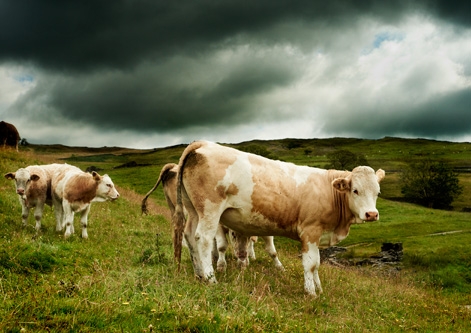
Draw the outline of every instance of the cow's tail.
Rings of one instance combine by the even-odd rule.
[[[141,206],[141,210],[142,214],[148,214],[147,201],[148,197],[152,194],[159,185],[166,177],[167,173],[176,165],[173,163],[169,163],[165,165],[164,166],[161,171],[158,179],[156,183],[152,189],[148,192],[142,201]]]
[[[185,170],[185,166],[188,156],[192,155],[196,149],[202,146],[202,142],[193,142],[185,149],[180,159],[177,177],[177,183],[175,212],[173,217],[174,233],[173,239],[174,249],[174,259],[178,264],[180,268],[182,245],[183,234],[185,222],[185,217],[183,209],[182,198],[182,187],[184,187],[183,181],[182,181]]]

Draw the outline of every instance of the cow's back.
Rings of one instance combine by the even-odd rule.
[[[79,174],[84,172],[82,170],[74,166],[67,164],[51,164],[47,169],[49,170],[47,171],[51,176],[51,184],[52,194],[54,198],[60,201],[63,199],[64,192],[66,184],[69,178],[73,175]]]

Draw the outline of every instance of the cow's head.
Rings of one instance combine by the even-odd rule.
[[[238,260],[238,265],[241,267],[245,267],[249,264],[248,254],[248,250],[251,239],[251,236],[246,236],[232,230],[230,230],[229,235],[235,254]]]
[[[333,181],[332,184],[335,189],[346,194],[348,198],[349,208],[355,216],[355,222],[360,223],[363,221],[375,221],[379,219],[379,213],[376,207],[377,198],[380,192],[380,188],[379,184],[385,176],[385,172],[379,168],[376,174],[372,168],[365,166],[358,166],[345,178],[338,178]]]
[[[94,201],[98,201],[115,200],[120,196],[114,185],[111,179],[107,174],[100,176],[97,172],[93,171],[92,175],[94,179],[97,183],[97,187],[96,196]]]
[[[29,170],[23,168],[19,168],[16,172],[11,172],[4,175],[6,179],[13,180],[15,180],[16,189],[16,193],[21,197],[26,200],[26,193],[31,183],[31,182],[39,180],[40,178],[38,175],[29,173]]]

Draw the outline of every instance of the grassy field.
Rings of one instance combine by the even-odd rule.
[[[452,211],[433,210],[389,199],[401,196],[397,180],[398,173],[409,159],[430,156],[448,161],[464,172],[471,165],[471,144],[387,138],[375,140],[340,139],[257,141],[233,146],[242,147],[252,145],[264,146],[275,158],[300,164],[323,167],[328,162],[326,155],[335,149],[345,149],[364,154],[375,169],[382,167],[387,173],[378,204],[381,221],[353,226],[348,237],[339,245],[348,247],[347,257],[364,257],[379,252],[382,242],[403,242],[404,258],[401,269],[378,269],[371,267],[340,267],[323,264],[319,272],[325,293],[315,300],[303,292],[303,275],[299,243],[283,238],[274,239],[281,259],[286,269],[283,273],[276,270],[260,242],[256,244],[257,259],[243,272],[238,269],[232,254],[228,253],[228,270],[224,273],[217,273],[219,284],[209,286],[194,279],[188,253],[184,251],[181,272],[177,271],[172,259],[170,218],[161,189],[155,191],[150,200],[150,215],[144,216],[140,214],[140,202],[143,196],[154,184],[163,165],[168,162],[177,162],[184,146],[171,147],[144,151],[115,148],[94,149],[57,146],[31,146],[16,152],[0,150],[0,168],[4,174],[26,165],[57,162],[77,165],[83,169],[93,166],[110,175],[122,194],[118,201],[93,204],[89,218],[89,240],[83,240],[76,235],[66,240],[55,229],[54,213],[46,206],[41,233],[36,237],[32,218],[27,228],[21,225],[21,211],[12,182],[1,177],[0,185],[0,331],[5,332],[158,332],[384,332],[407,331],[432,332],[471,332],[471,225],[471,214],[460,212],[463,207],[471,207],[469,173],[460,173],[460,180],[466,189]],[[133,161],[137,167],[115,168]],[[81,228],[76,221],[76,234]]]

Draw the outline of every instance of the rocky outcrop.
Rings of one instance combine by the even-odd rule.
[[[368,258],[342,258],[339,254],[346,252],[348,248],[334,246],[320,250],[321,257],[321,261],[329,263],[338,266],[360,266],[369,265],[374,267],[391,266],[397,267],[398,269],[403,257],[403,248],[402,243],[382,243],[381,252],[372,255]]]

